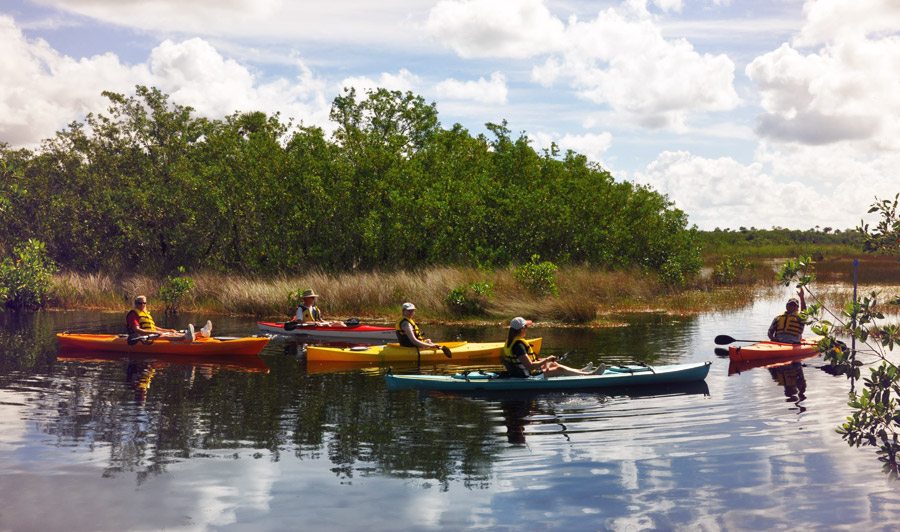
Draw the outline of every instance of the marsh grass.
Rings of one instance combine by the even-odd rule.
[[[433,267],[414,272],[362,272],[333,274],[315,271],[301,276],[280,275],[264,278],[231,274],[201,273],[190,275],[196,284],[181,306],[183,312],[244,315],[283,320],[293,316],[295,309],[289,301],[289,293],[312,288],[319,293],[318,304],[327,318],[359,317],[371,321],[392,322],[399,313],[399,306],[407,300],[418,306],[417,318],[424,321],[460,321],[444,303],[448,295],[455,287],[470,283],[492,282],[494,288],[484,316],[467,317],[466,321],[506,321],[510,316],[523,315],[531,319],[562,324],[608,325],[611,315],[633,312],[695,313],[714,308],[732,308],[752,302],[753,290],[748,286],[724,289],[716,288],[699,276],[684,290],[672,290],[654,276],[640,270],[608,272],[587,267],[563,267],[557,274],[558,296],[539,297],[528,292],[515,280],[513,268],[482,270],[471,268]],[[159,312],[161,302],[157,295],[161,282],[141,275],[118,279],[102,274],[61,273],[54,278],[57,286],[51,305],[60,308],[92,308],[118,310],[130,308],[133,297],[142,293],[150,298],[152,310]]]

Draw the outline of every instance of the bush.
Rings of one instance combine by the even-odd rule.
[[[444,300],[451,312],[461,315],[480,315],[486,313],[488,303],[492,293],[493,287],[493,283],[486,280],[481,283],[472,283],[461,285],[453,289]]]
[[[714,283],[721,285],[727,285],[732,284],[736,281],[744,278],[751,273],[755,266],[754,264],[743,259],[726,256],[723,260],[716,264],[713,269],[712,276]]]
[[[184,296],[194,288],[194,282],[192,278],[184,276],[172,277],[168,275],[166,284],[160,287],[159,291],[159,295],[166,305],[165,310],[166,315],[175,315],[184,298]],[[184,268],[179,266],[178,272],[184,274]]]
[[[7,257],[0,264],[0,300],[5,308],[16,310],[35,310],[44,306],[48,294],[53,286],[52,277],[58,270],[57,266],[49,259],[43,242],[30,238],[26,243],[15,247],[12,258]]]
[[[540,256],[536,254],[531,256],[531,262],[524,265],[518,268],[514,271],[514,276],[517,282],[527,289],[533,294],[538,296],[553,295],[558,295],[559,291],[556,285],[556,273],[558,269],[556,265],[549,261],[539,262]]]

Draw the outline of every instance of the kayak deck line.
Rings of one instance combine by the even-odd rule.
[[[391,369],[385,377],[389,390],[420,389],[447,391],[530,390],[561,390],[591,388],[640,386],[703,381],[707,377],[712,361],[699,363],[681,364],[651,367],[637,365],[616,367],[598,375],[566,375],[554,377],[536,376],[523,378],[506,376],[502,373],[488,372],[483,371],[458,373],[454,375],[394,375]]]

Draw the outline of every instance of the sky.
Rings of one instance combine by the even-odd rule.
[[[436,105],[443,128],[459,123],[472,134],[489,133],[484,124],[505,122],[514,135],[526,134],[537,151],[555,145],[587,155],[619,180],[648,185],[667,196],[699,229],[731,228],[851,229],[873,218],[865,213],[876,199],[893,199],[900,187],[900,0],[378,0],[0,0],[0,143],[31,149],[89,112],[102,113],[109,107],[102,90],[132,94],[136,85],[156,86],[179,104],[193,107],[198,115],[221,119],[237,111],[280,112],[283,120],[333,131],[328,115],[332,101],[347,88],[411,91]]]

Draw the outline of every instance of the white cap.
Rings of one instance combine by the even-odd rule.
[[[403,311],[412,310],[416,310],[416,309],[415,305],[409,302],[407,302],[402,304],[401,308]]]
[[[527,326],[530,326],[534,323],[530,320],[527,320],[521,317],[514,317],[510,323],[510,327],[513,329],[519,330]]]

